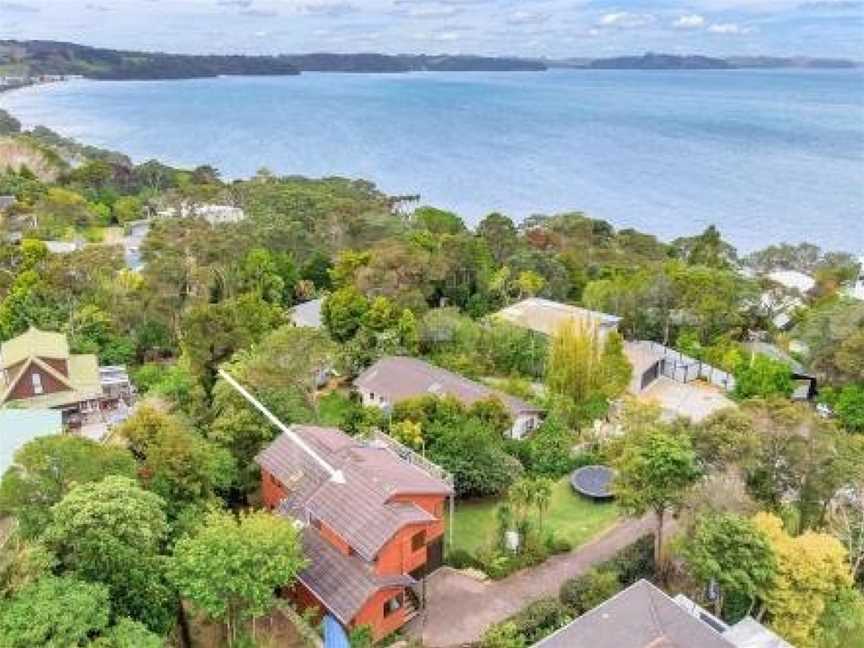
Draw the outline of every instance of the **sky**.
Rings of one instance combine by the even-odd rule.
[[[764,55],[843,57],[864,60],[864,0],[589,0],[36,0],[0,0],[0,38],[62,40],[103,47],[194,53],[292,53],[320,51],[406,53],[454,53],[562,58],[639,54],[646,51],[714,55]]]

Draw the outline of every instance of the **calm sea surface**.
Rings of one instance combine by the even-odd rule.
[[[153,158],[180,165],[213,164],[227,177],[247,176],[264,166],[280,174],[339,175],[372,179],[387,193],[420,193],[425,202],[456,210],[473,224],[487,212],[499,210],[520,219],[532,213],[578,210],[667,238],[695,232],[713,222],[736,244],[746,250],[781,241],[805,241],[864,254],[864,72],[839,71],[552,71],[544,73],[420,73],[405,75],[306,74],[281,78],[236,78],[159,82],[68,82],[0,94],[0,104],[29,125],[40,123],[87,143],[125,151],[137,161]]]

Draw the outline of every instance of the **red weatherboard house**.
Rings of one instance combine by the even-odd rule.
[[[385,445],[357,440],[334,428],[292,426],[292,430],[332,466],[344,473],[345,483],[335,483],[327,472],[294,442],[283,434],[255,459],[261,468],[263,499],[270,510],[303,523],[304,551],[310,563],[300,574],[290,596],[303,608],[314,607],[331,615],[349,629],[364,625],[371,626],[376,640],[398,629],[415,614],[420,601],[415,591],[419,579],[442,564],[445,502],[452,493],[451,486],[403,459]]]

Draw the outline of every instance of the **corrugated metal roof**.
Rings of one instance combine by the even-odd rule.
[[[539,408],[522,400],[470,380],[459,375],[415,358],[399,356],[389,356],[381,359],[357,377],[354,382],[355,386],[382,396],[392,405],[408,399],[429,395],[441,396],[448,395],[467,405],[493,397],[498,398],[514,417],[527,412],[539,412]]]

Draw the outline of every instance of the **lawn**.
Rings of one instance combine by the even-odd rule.
[[[574,548],[584,543],[613,524],[619,517],[619,511],[613,503],[594,503],[574,493],[569,483],[569,478],[566,477],[555,483],[549,509],[544,516],[544,529],[554,530],[556,536],[569,540]],[[497,526],[495,511],[499,499],[457,502],[454,515],[453,548],[461,548],[472,553],[485,544],[495,539]],[[536,522],[536,512],[531,516]]]

